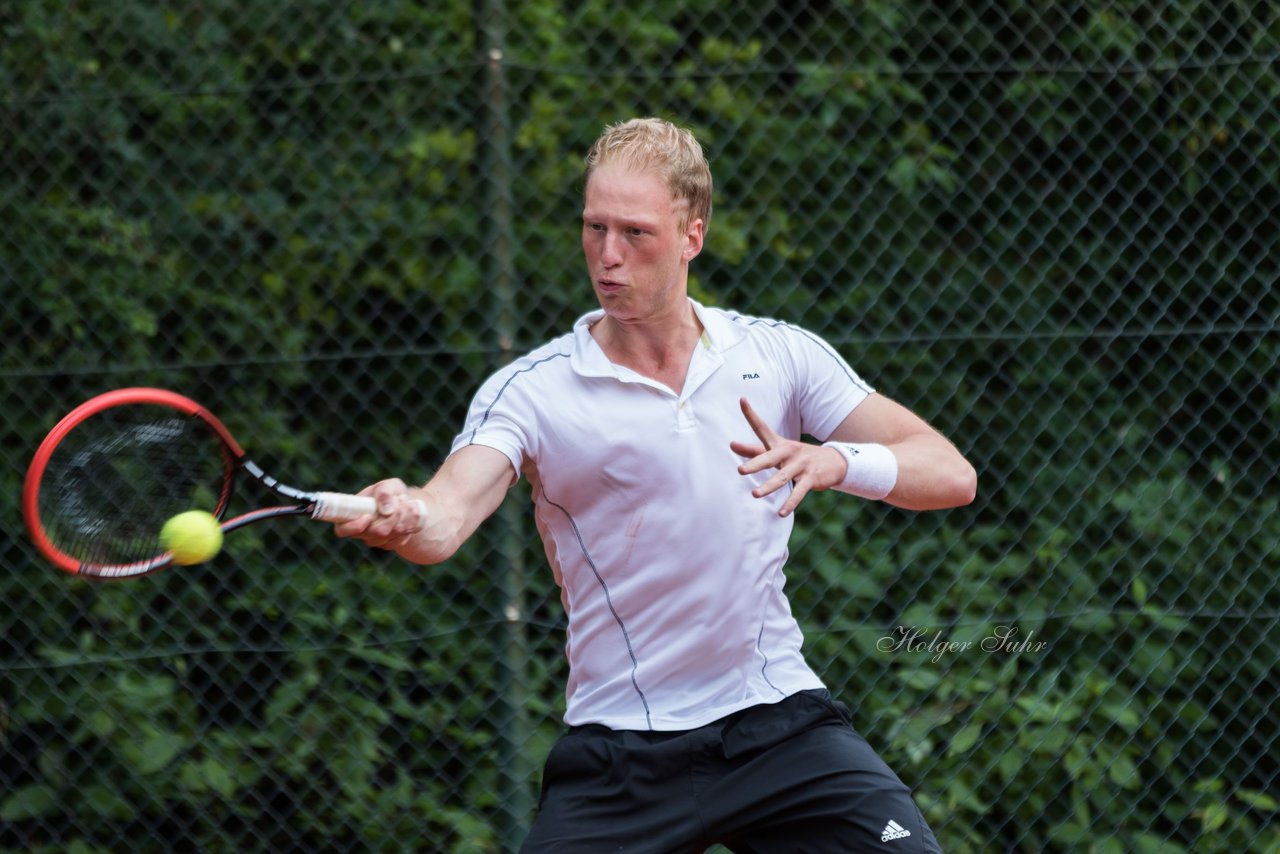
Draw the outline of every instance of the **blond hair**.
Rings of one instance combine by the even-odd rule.
[[[674,199],[687,201],[687,209],[681,228],[700,218],[706,228],[712,212],[712,178],[709,165],[699,142],[690,131],[658,118],[637,118],[607,126],[602,134],[591,147],[585,159],[584,187],[596,168],[606,163],[617,161],[632,169],[654,172],[667,182]]]

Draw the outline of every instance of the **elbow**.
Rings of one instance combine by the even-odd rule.
[[[965,506],[970,504],[976,499],[977,491],[977,473],[972,465],[965,461],[956,485],[957,506]]]
[[[961,457],[956,463],[943,470],[939,470],[933,481],[929,499],[916,509],[941,510],[957,508],[969,505],[976,499],[977,485],[976,469]]]
[[[977,491],[977,473],[973,466],[961,457],[951,473],[947,487],[948,507],[962,507],[970,504],[975,500]]]

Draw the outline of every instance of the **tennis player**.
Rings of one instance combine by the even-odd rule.
[[[700,305],[687,296],[688,267],[701,251],[711,213],[712,177],[702,149],[691,133],[662,120],[638,119],[608,127],[587,155],[582,226],[584,256],[599,308],[578,320],[572,330],[499,370],[480,387],[450,455],[427,485],[412,489],[396,478],[364,489],[379,500],[379,514],[336,526],[338,532],[427,565],[448,559],[495,509],[521,474],[530,480],[537,526],[568,617],[565,733],[546,758],[538,813],[524,852],[699,852],[717,842],[742,852],[919,852],[940,850],[910,791],[852,727],[847,707],[834,700],[801,654],[802,636],[783,589],[793,511],[810,491],[832,489],[914,510],[942,509],[972,501],[976,472],[951,443],[906,408],[877,393],[824,340],[796,326]],[[407,498],[427,503],[425,525]]]

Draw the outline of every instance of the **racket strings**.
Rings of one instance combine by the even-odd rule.
[[[132,563],[149,559],[164,551],[158,534],[166,521],[178,513],[195,508],[215,512],[227,487],[227,456],[220,438],[201,420],[158,406],[121,406],[92,416],[69,432],[49,460],[40,496],[40,514],[50,540],[65,553],[85,563],[107,565]]]

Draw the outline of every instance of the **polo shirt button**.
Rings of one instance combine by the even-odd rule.
[[[694,426],[695,419],[694,418],[692,408],[688,401],[682,401],[678,404],[677,415],[677,426],[682,429]]]

